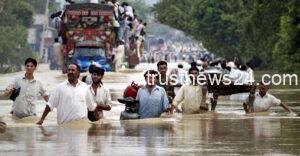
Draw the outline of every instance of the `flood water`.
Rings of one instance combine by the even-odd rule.
[[[37,117],[32,117],[19,120],[14,119],[9,113],[12,102],[6,99],[0,100],[0,117],[7,123],[7,128],[5,132],[0,134],[0,155],[102,155],[300,155],[300,116],[290,117],[281,107],[272,107],[271,112],[251,115],[245,115],[243,110],[241,101],[227,97],[220,97],[216,111],[198,115],[186,115],[176,114],[163,118],[127,121],[119,121],[119,114],[125,107],[114,100],[122,95],[123,89],[134,80],[141,83],[143,82],[142,71],[128,71],[119,73],[106,73],[104,83],[111,91],[114,102],[112,110],[104,113],[105,119],[95,123],[90,123],[85,120],[79,121],[65,125],[57,126],[56,121],[56,112],[51,112],[46,119],[43,127],[36,126],[35,123],[41,115],[45,104],[42,100],[37,108]],[[269,92],[287,104],[298,114],[300,114],[300,87],[294,87],[289,88],[285,87],[283,88],[277,87]],[[60,82],[64,80],[64,76],[58,71],[49,71],[45,69],[40,69],[36,74],[37,77],[47,78],[46,85],[50,92]],[[0,82],[0,90],[6,87],[8,79],[11,79],[14,74],[1,75]],[[156,68],[152,65],[141,65],[136,69],[141,70],[149,68]]]

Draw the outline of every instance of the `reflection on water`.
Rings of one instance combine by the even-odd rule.
[[[64,155],[89,155],[95,153],[99,153],[111,155],[165,155],[170,154],[183,155],[195,153],[208,155],[222,154],[226,155],[231,154],[253,154],[257,155],[270,154],[299,154],[300,139],[299,135],[300,123],[300,117],[288,118],[259,116],[255,117],[242,116],[238,117],[213,113],[202,115],[195,115],[183,116],[175,120],[157,119],[153,121],[130,122],[116,122],[118,121],[104,123],[92,124],[88,126],[67,126],[39,127],[35,126],[25,127],[9,127],[6,132],[0,135],[0,153],[6,152],[17,155],[25,155],[23,154],[36,155],[46,153],[50,155],[58,153]]]

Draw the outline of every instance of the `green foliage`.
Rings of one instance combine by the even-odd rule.
[[[237,19],[245,19],[239,26],[241,30],[241,46],[245,51],[248,57],[251,57],[251,55],[255,55],[259,56],[264,59],[264,64],[263,64],[265,68],[275,67],[274,64],[278,59],[273,56],[273,52],[275,45],[279,38],[278,34],[280,30],[280,18],[287,10],[285,5],[286,1],[285,0],[275,1],[260,1],[256,0],[251,2],[243,2],[241,14]]]
[[[6,0],[4,4],[3,12],[1,12],[0,17],[1,15],[0,22],[1,20],[0,25],[6,26],[13,26],[16,24],[20,24],[26,27],[30,27],[31,26],[33,22],[34,8],[28,3],[24,1],[16,0]]]
[[[300,73],[300,20],[300,1],[296,0],[290,0],[288,4],[287,5],[288,9],[288,13],[285,15],[281,17],[280,35],[280,39],[276,46],[274,53],[277,58],[281,58],[284,70],[295,71],[299,73]]]
[[[211,1],[203,0],[195,1],[191,0],[187,0],[183,1],[179,0],[163,0],[155,6],[155,10],[158,14],[157,19],[161,22],[176,28],[182,30],[188,34],[194,36],[195,39],[202,41],[204,46],[210,50],[222,56],[232,57],[239,53],[239,48],[238,44],[239,38],[236,26],[232,20],[232,17],[228,15],[235,6],[227,4],[235,4],[236,0],[223,1],[223,3],[218,2],[218,0],[209,0]]]
[[[45,12],[46,4],[47,0],[22,0],[25,1],[32,5],[38,14],[44,14]]]
[[[150,7],[146,4],[144,0],[120,0],[119,3],[121,4],[122,2],[126,2],[135,9],[135,14],[139,17],[137,18],[144,20],[142,21],[147,21],[148,19],[148,15],[149,15],[151,11]]]
[[[32,6],[28,3],[24,1],[16,0],[4,0],[4,6],[2,11],[0,14],[0,68],[0,72],[8,72],[12,71],[19,70],[24,61],[25,58],[34,56],[33,52],[30,49],[27,44],[27,30],[33,22],[33,17],[34,11]]]
[[[27,27],[29,27],[33,24],[34,20],[33,17],[34,13],[34,9],[30,4],[25,1],[17,1],[13,8],[12,12],[16,17],[18,19],[21,21],[21,24]]]
[[[161,0],[154,8],[157,20],[163,23],[183,31],[187,34],[192,36],[196,39],[203,42],[204,46],[211,51],[226,58],[230,58],[237,57],[244,62],[248,60],[253,56],[260,56],[264,62],[263,67],[268,68],[290,70],[296,71],[299,66],[299,14],[299,0],[279,0],[275,1],[271,0],[196,0]]]
[[[6,0],[0,0],[0,14],[3,10],[4,6],[4,1]]]

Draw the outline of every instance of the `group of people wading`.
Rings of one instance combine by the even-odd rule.
[[[35,77],[34,73],[37,67],[37,61],[32,58],[27,58],[24,64],[26,70],[25,74],[17,77],[9,84],[5,91],[5,96],[11,96],[17,90],[19,90],[19,94],[14,100],[12,107],[11,114],[19,118],[31,116],[36,116],[36,106],[39,97],[43,97],[47,104],[41,117],[37,124],[42,125],[48,114],[55,108],[57,109],[57,123],[62,124],[72,121],[86,118],[88,114],[93,114],[95,121],[103,118],[103,111],[110,111],[112,108],[112,102],[109,90],[105,86],[102,81],[105,72],[102,68],[95,66],[90,70],[92,83],[88,85],[80,80],[80,68],[77,64],[73,63],[68,66],[67,75],[67,80],[59,84],[55,90],[50,95],[44,86],[42,81]],[[136,99],[138,102],[138,112],[140,119],[160,117],[163,112],[173,113],[175,110],[184,114],[194,114],[203,113],[209,111],[208,106],[209,99],[206,86],[198,84],[198,76],[200,72],[198,68],[193,66],[188,70],[189,80],[184,84],[176,82],[168,75],[168,64],[164,61],[157,62],[157,70],[150,70],[145,72],[144,77],[146,82],[144,86],[140,87],[137,93]],[[259,112],[267,111],[271,107],[277,105],[281,106],[291,114],[296,115],[290,108],[268,92],[269,87],[261,83],[259,87],[259,92],[255,93],[254,101],[252,100],[253,109],[249,109],[249,98],[247,98],[243,105],[246,113]],[[175,94],[175,88],[179,89]]]

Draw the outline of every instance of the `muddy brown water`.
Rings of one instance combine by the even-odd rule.
[[[0,101],[0,118],[7,123],[7,129],[0,134],[0,155],[109,155],[300,155],[300,116],[291,117],[279,107],[273,107],[270,112],[251,115],[245,115],[242,109],[241,101],[236,99],[231,101],[229,97],[221,97],[216,111],[198,115],[185,115],[177,114],[162,118],[131,121],[119,121],[119,114],[125,107],[114,100],[112,111],[104,113],[105,119],[95,123],[90,123],[86,120],[79,121],[65,125],[59,126],[56,123],[56,112],[51,112],[47,118],[43,127],[36,126],[35,123],[41,115],[46,102],[40,101],[37,109],[37,117],[31,117],[18,120],[13,118],[9,113],[12,102],[4,99]],[[106,79],[104,82],[112,91],[116,98],[122,94],[122,89],[133,80],[143,83],[142,72],[125,72],[116,74],[111,73],[106,75]],[[300,88],[293,86],[289,88],[285,87],[277,87],[269,91],[271,93],[289,105],[296,113],[300,114]],[[54,74],[57,78],[51,79],[47,82],[50,88],[56,88],[54,86],[62,80],[60,72],[46,71],[37,75],[46,77]],[[3,80],[12,75],[2,75],[0,79],[1,88],[5,88]]]

